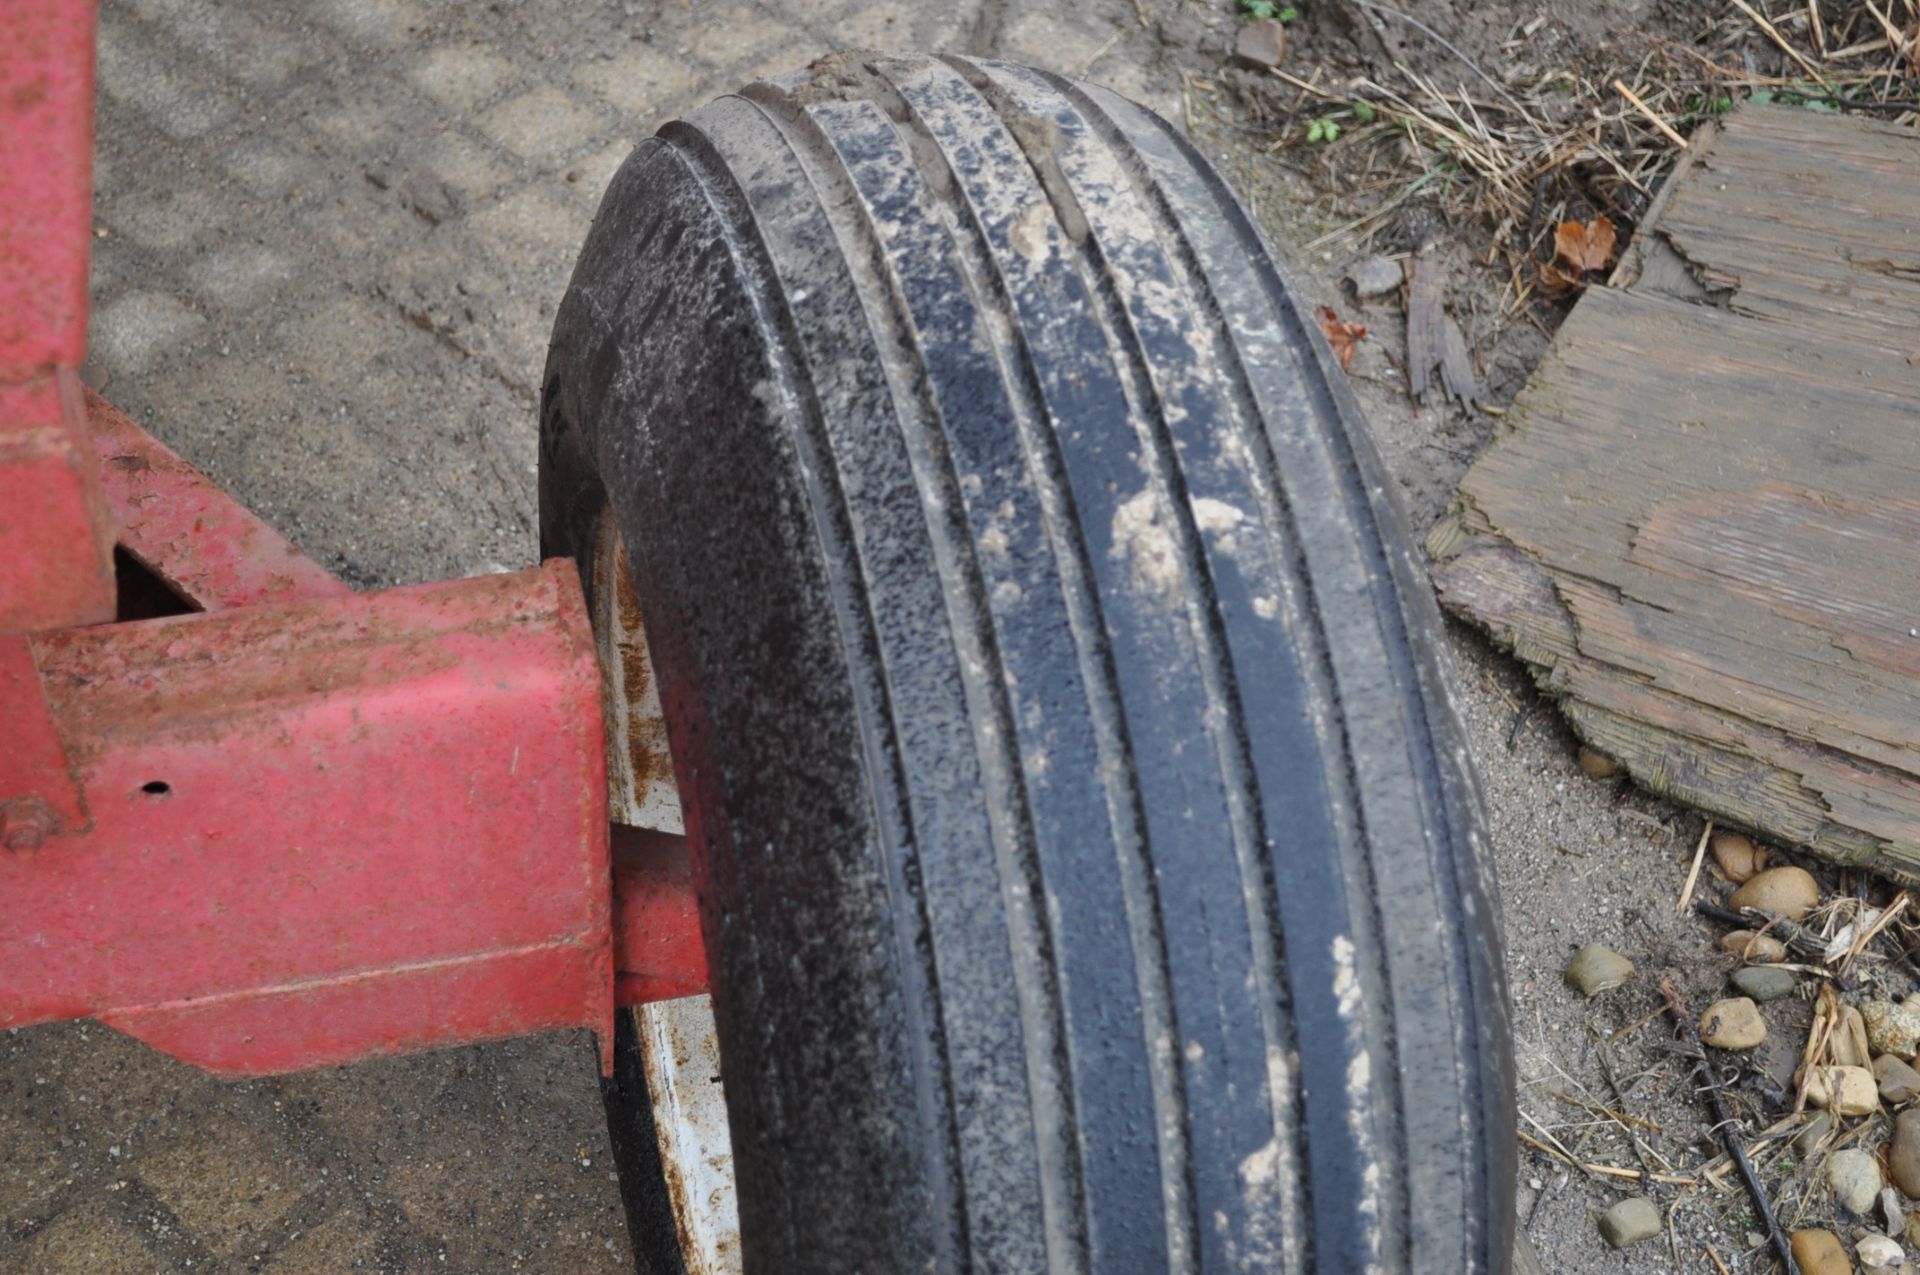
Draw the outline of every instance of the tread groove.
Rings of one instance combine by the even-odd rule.
[[[954,633],[961,646],[960,662],[974,702],[986,705],[998,744],[976,739],[982,768],[991,783],[1020,797],[1008,827],[994,836],[1004,885],[1030,898],[1043,898],[1028,805],[1012,743],[1017,733],[1005,686],[1005,670],[992,627],[986,589],[971,542],[958,513],[963,499],[951,456],[939,427],[940,411],[925,382],[899,352],[878,341],[891,380],[902,389],[895,404],[914,403],[898,420],[928,512],[926,523],[954,619]],[[825,201],[842,242],[858,242],[859,251],[847,253],[859,274],[863,306],[891,315],[893,326],[911,342],[918,328],[900,292],[898,277],[846,162],[823,126],[796,103],[755,88],[748,97],[773,111],[776,121],[805,140],[817,174],[830,180],[834,196]],[[1020,993],[1029,1034],[1029,1084],[1035,1088],[1035,1107],[1045,1107],[1047,1095],[1057,1095],[1061,1128],[1073,1126],[1073,1098],[1058,1057],[1064,1048],[1057,1029],[1035,1030],[1042,1018],[1057,1025],[1063,1018],[1054,941],[1046,914],[1035,908],[1008,932],[1017,970],[1028,969]],[[1043,1166],[1052,1160],[1059,1175],[1048,1195],[1069,1218],[1082,1216],[1080,1177],[1071,1156],[1044,1148],[1049,1136],[1037,1127],[1034,1132]],[[1071,1253],[1085,1251],[1084,1235],[1076,1225],[1063,1233],[1051,1227],[1049,1250],[1055,1263],[1074,1263]]]

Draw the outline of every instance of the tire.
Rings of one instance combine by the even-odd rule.
[[[1437,665],[1438,617],[1343,378],[1246,214],[1207,164],[1163,120],[1101,89],[995,61],[841,55],[707,106],[638,146],[607,192],[558,315],[542,403],[542,534],[546,553],[585,556],[604,503],[623,534],[659,683],[704,913],[748,1271],[1504,1271],[1512,1239],[1513,1095],[1494,884],[1474,788]]]

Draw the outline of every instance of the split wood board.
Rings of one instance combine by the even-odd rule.
[[[1774,839],[1911,880],[1920,879],[1920,135],[1885,123],[1783,106],[1740,111],[1712,138],[1697,137],[1607,287],[1588,290],[1428,540],[1441,601],[1512,648],[1562,706],[1577,733],[1647,786]]]

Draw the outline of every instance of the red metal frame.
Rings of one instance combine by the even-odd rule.
[[[113,618],[112,530],[87,437],[76,371],[85,358],[93,98],[94,6],[69,0],[31,0],[7,5],[0,15],[0,632],[99,622]]]
[[[253,1075],[566,1026],[595,1029],[609,1067],[614,1006],[703,991],[707,974],[684,841],[623,829],[610,849],[598,659],[574,565],[561,560],[507,575],[355,594],[76,379],[85,340],[93,17],[90,0],[15,0],[0,22],[0,1027],[89,1015],[216,1072]],[[194,613],[113,625],[115,542]]]

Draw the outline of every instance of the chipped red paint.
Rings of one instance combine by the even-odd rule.
[[[708,974],[687,843],[682,836],[615,825],[613,830],[612,851],[614,890],[614,955],[616,1000],[623,1006],[694,995],[708,990]]]
[[[88,388],[86,406],[108,506],[119,529],[119,545],[185,600],[201,610],[214,611],[296,599],[345,596],[351,590],[193,467]]]

